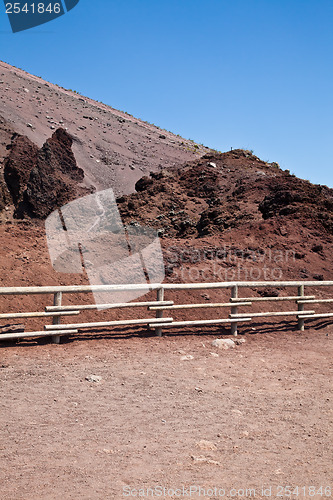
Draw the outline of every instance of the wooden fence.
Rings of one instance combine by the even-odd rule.
[[[314,304],[333,304],[333,298],[318,298],[314,295],[305,295],[305,287],[333,287],[333,281],[265,281],[261,282],[228,282],[173,284],[149,284],[149,291],[157,291],[156,300],[143,302],[115,303],[108,304],[64,305],[63,298],[65,294],[81,294],[94,292],[147,291],[147,284],[86,286],[17,287],[5,288],[0,288],[0,297],[5,296],[36,295],[53,295],[53,305],[46,306],[44,311],[8,313],[0,313],[0,320],[14,320],[26,318],[52,318],[52,324],[45,325],[43,331],[8,333],[0,334],[0,340],[47,336],[52,338],[53,342],[59,343],[62,335],[77,334],[80,330],[123,326],[128,327],[143,325],[155,330],[157,336],[161,336],[163,329],[175,327],[220,324],[231,324],[231,334],[237,336],[239,323],[250,322],[254,318],[258,318],[282,316],[296,316],[298,329],[304,331],[305,319],[326,318],[333,318],[333,312],[315,312]],[[128,308],[145,308],[155,316],[111,321],[81,322],[61,324],[61,319],[70,316],[78,316],[84,311],[113,309],[127,309]],[[231,289],[229,302],[211,302],[180,304],[176,304],[171,300],[165,300],[165,293],[179,290],[198,290]],[[211,319],[199,319],[178,321],[164,314],[174,311],[199,310],[202,309],[215,309],[220,310],[231,309],[227,317]],[[268,288],[283,287],[294,288],[296,293],[285,296],[273,296],[248,297],[240,296],[240,290],[248,288]],[[290,302],[295,303],[295,310],[267,311],[256,312],[251,308],[255,303]],[[240,308],[245,308],[247,312],[239,312]],[[304,309],[308,304],[313,309]]]

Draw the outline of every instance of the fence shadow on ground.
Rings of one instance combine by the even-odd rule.
[[[142,327],[130,330],[126,328],[119,327],[110,329],[94,329],[76,334],[61,337],[61,344],[66,345],[76,342],[86,342],[90,340],[117,340],[139,338],[149,339],[150,338],[156,338],[155,330]],[[305,334],[299,331],[295,322],[291,321],[267,322],[257,322],[244,326],[238,333],[239,337],[270,334],[271,336],[288,333],[297,333],[300,337]],[[200,327],[184,327],[166,331],[163,336],[170,338],[201,337],[199,336],[217,338],[228,337],[232,336],[230,328],[212,325],[204,328]],[[14,347],[18,348],[36,345],[48,345],[50,342],[50,337],[42,337],[31,338],[11,339],[0,343],[0,349]],[[333,325],[333,320],[316,320],[309,320],[307,326],[313,330],[320,331]]]

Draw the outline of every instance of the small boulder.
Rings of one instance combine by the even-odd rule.
[[[236,344],[235,343],[232,339],[214,339],[216,340],[212,341],[212,345],[213,347],[217,347],[220,349],[224,349],[226,350],[230,348],[235,348]]]

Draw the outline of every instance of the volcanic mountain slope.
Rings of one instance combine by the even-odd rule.
[[[235,150],[223,154],[207,155],[197,161],[185,163],[181,168],[165,169],[142,178],[136,184],[137,193],[118,197],[117,202],[123,221],[126,225],[154,227],[160,233],[166,272],[166,280],[172,282],[217,281],[298,280],[333,280],[333,274],[333,190],[323,186],[318,186],[297,178],[273,164],[265,163],[248,151]],[[0,226],[0,279],[2,286],[54,285],[88,284],[86,272],[75,274],[57,273],[52,268],[45,238],[45,229],[42,224],[25,213],[25,219],[8,221]],[[221,300],[220,295],[210,292],[211,299]],[[96,253],[100,250],[96,241]],[[36,149],[37,158],[41,150]]]
[[[94,191],[113,187],[116,192],[119,211],[126,225],[154,227],[161,235],[168,279],[179,281],[192,281],[192,276],[176,273],[181,268],[196,268],[199,281],[265,279],[262,272],[267,264],[283,274],[268,275],[268,279],[333,279],[333,191],[325,186],[314,185],[281,170],[277,164],[263,162],[249,151],[236,150],[218,154],[168,133],[111,108],[45,82],[0,62],[1,113],[0,120],[0,214],[7,225],[0,224],[2,243],[1,270],[3,283],[18,285],[21,271],[16,264],[22,252],[31,265],[25,269],[23,282],[27,284],[42,283],[70,283],[87,279],[84,274],[79,278],[55,273],[50,266],[47,250],[41,243],[43,227],[35,224],[36,216],[44,220],[51,211],[73,199]],[[260,275],[243,275],[241,269],[260,271]],[[43,277],[38,278],[41,274],[39,262],[44,262]],[[25,218],[21,224],[15,218]],[[37,243],[42,250],[34,250]]]
[[[92,185],[98,190],[112,187],[117,194],[130,193],[134,191],[134,185],[137,180],[151,171],[157,171],[161,166],[165,168],[183,163],[200,156],[209,150],[209,149],[135,118],[129,114],[114,109],[104,104],[82,96],[73,91],[59,87],[0,61],[0,166],[2,153],[1,148],[9,144],[11,136],[14,132],[27,137],[40,148],[57,128],[65,128],[73,139],[73,151],[79,168],[83,169],[85,175],[83,183],[88,187]]]

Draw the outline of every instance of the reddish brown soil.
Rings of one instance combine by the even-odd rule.
[[[210,346],[212,339],[220,335],[219,330],[199,331],[194,337],[191,331],[163,338],[113,337],[87,337],[75,342],[61,345],[27,343],[1,350],[2,397],[0,423],[1,429],[1,498],[8,500],[38,500],[79,499],[90,500],[121,499],[125,488],[136,489],[160,486],[174,489],[195,485],[207,489],[224,487],[226,499],[236,494],[230,490],[256,488],[256,498],[265,498],[261,493],[262,486],[272,487],[271,498],[278,498],[278,486],[306,488],[306,495],[301,498],[310,498],[308,487],[315,486],[317,492],[332,484],[332,327],[322,330],[313,329],[301,334],[296,332],[270,329],[261,335],[246,335],[247,342],[233,350],[220,351]],[[103,377],[101,383],[91,383],[84,379],[92,374]],[[209,492],[205,495],[193,494],[191,498],[222,498]],[[183,355],[192,355],[193,359],[182,361]],[[328,498],[317,494],[311,497],[317,499]]]
[[[188,282],[282,280],[332,280],[331,243],[319,250],[314,246],[315,234],[307,233],[307,237],[300,241],[298,234],[293,234],[292,227],[286,226],[286,234],[283,238],[278,231],[270,233],[272,227],[269,225],[260,242],[256,242],[256,237],[246,229],[240,230],[236,241],[234,230],[217,240],[216,236],[202,238],[176,239],[162,238],[162,242],[166,271],[166,281],[173,283]],[[0,225],[0,286],[32,286],[89,284],[86,274],[57,273],[53,270],[48,252],[43,224],[26,221]],[[21,296],[15,298],[3,297],[0,303],[2,310],[12,309],[14,313],[20,307],[26,310],[40,310],[50,303],[50,298]],[[190,295],[180,292],[172,292],[179,304],[191,300],[202,301],[202,291],[192,291]],[[229,300],[229,291],[212,291],[208,292],[208,300],[214,301]],[[329,289],[321,287],[315,287],[306,293],[322,296],[329,296]],[[276,294],[285,295],[293,294],[296,290],[280,289]],[[247,292],[259,296],[260,290],[254,287]],[[80,299],[83,303],[93,301],[92,297],[86,296]],[[326,311],[330,307],[317,305],[318,311]],[[211,312],[200,311],[200,315],[208,318]],[[126,311],[126,315],[134,315],[138,314],[134,311]],[[67,300],[77,302],[77,298],[68,297]],[[107,311],[99,314],[110,316],[111,312]],[[40,323],[32,322],[31,325],[37,328]],[[177,318],[183,319],[182,314],[177,312]],[[91,318],[93,313],[87,313],[87,318]],[[183,317],[190,317],[188,311]],[[117,312],[118,316],[122,316],[122,312]],[[263,224],[271,224],[267,220]]]

